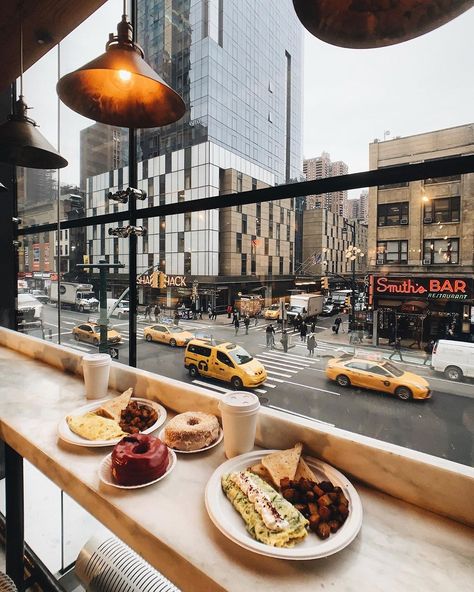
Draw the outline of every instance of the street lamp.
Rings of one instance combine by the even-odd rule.
[[[351,264],[351,313],[349,319],[349,330],[350,332],[354,330],[355,306],[355,295],[356,285],[355,274],[356,260],[359,258],[363,258],[365,255],[360,248],[355,246],[355,223],[351,223],[345,219],[342,233],[347,235],[347,227],[351,228],[352,234],[352,241],[345,252],[345,257]]]

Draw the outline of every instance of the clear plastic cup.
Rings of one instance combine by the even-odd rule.
[[[231,458],[251,451],[254,447],[257,421],[260,404],[258,397],[252,393],[243,391],[234,391],[225,394],[219,403],[219,408],[221,412],[224,435],[224,445],[226,457]]]
[[[110,354],[91,354],[83,356],[82,361],[83,371],[85,386],[85,395],[87,399],[99,399],[107,397],[108,393],[109,376],[111,359]]]

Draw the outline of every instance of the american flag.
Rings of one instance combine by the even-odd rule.
[[[322,257],[321,253],[317,254],[316,256],[316,253],[312,256],[313,264],[319,264],[321,261]]]

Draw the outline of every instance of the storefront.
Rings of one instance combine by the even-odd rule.
[[[426,277],[380,276],[370,275],[368,304],[374,311],[374,316],[377,320],[377,336],[388,339],[390,343],[399,337],[413,347],[420,347],[431,338],[438,339],[453,339],[472,342],[474,335],[474,309],[473,278],[458,276],[434,276]]]

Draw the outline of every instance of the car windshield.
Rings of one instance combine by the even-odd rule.
[[[227,350],[227,352],[232,359],[237,365],[241,365],[250,362],[253,358],[248,352],[240,347],[238,346],[231,350]]]
[[[398,377],[402,376],[405,373],[402,371],[393,364],[389,362],[384,362],[383,367],[395,376]]]
[[[293,312],[297,312],[301,313],[303,311],[303,307],[301,306],[291,306],[289,310]]]
[[[275,311],[273,310],[278,310],[279,308],[279,304],[274,304],[270,306],[269,309],[270,310]]]
[[[95,333],[100,333],[100,326],[96,326],[92,328]],[[109,326],[108,328],[107,326],[107,331],[113,330],[111,329],[113,328]]]
[[[170,332],[174,333],[172,334],[183,333],[187,331],[185,329],[177,328],[175,329],[170,329]]]

